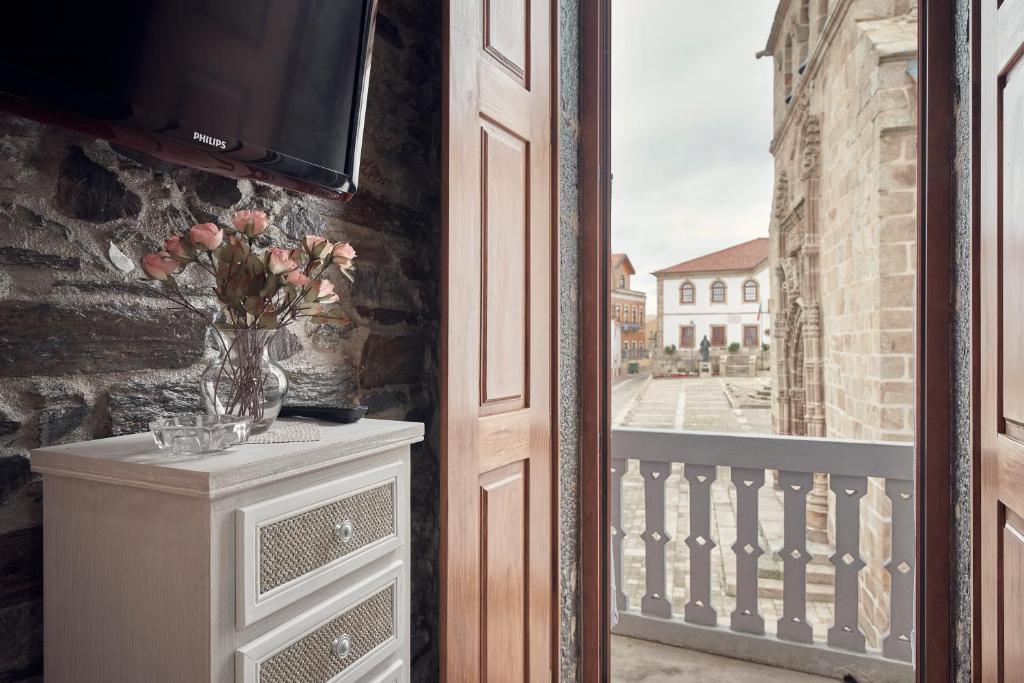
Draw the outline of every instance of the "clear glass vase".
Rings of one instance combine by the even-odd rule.
[[[270,358],[270,346],[277,330],[247,329],[238,330],[215,324],[212,329],[220,347],[220,355],[204,371],[201,378],[201,389],[208,413],[219,415],[248,416],[253,420],[251,434],[259,434],[268,430],[278,416],[287,391],[288,379],[284,369]]]

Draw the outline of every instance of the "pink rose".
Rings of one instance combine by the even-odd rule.
[[[286,249],[275,247],[269,250],[267,260],[267,266],[270,272],[274,274],[280,274],[297,269],[298,265],[291,257],[291,252]]]
[[[329,304],[339,302],[339,297],[334,291],[334,285],[330,281],[324,280],[318,280],[314,285],[315,300],[324,304]]]
[[[333,262],[344,268],[350,267],[353,260],[357,257],[354,248],[347,242],[337,244],[333,247],[332,254]]]
[[[234,213],[232,221],[235,228],[239,231],[250,237],[254,237],[264,232],[268,226],[268,217],[263,211],[241,210]]]
[[[189,232],[189,238],[193,244],[208,251],[212,251],[218,248],[222,243],[224,236],[224,231],[212,223],[204,223],[192,227]]]
[[[327,240],[324,237],[310,234],[304,235],[303,242],[304,246],[307,252],[312,251],[313,247],[322,242]]]
[[[304,287],[311,284],[311,280],[303,273],[299,269],[288,271],[284,276],[284,280],[289,284],[300,287]]]
[[[162,252],[146,254],[142,259],[142,265],[143,269],[148,276],[153,279],[163,281],[167,280],[170,275],[179,269],[179,263],[175,260],[171,254],[166,251],[160,251]]]
[[[175,235],[165,240],[164,251],[166,251],[173,256],[187,257],[181,236]]]
[[[304,239],[304,244],[308,253],[315,259],[324,259],[325,256],[330,253],[333,246],[327,239],[321,236],[311,235],[306,235]]]

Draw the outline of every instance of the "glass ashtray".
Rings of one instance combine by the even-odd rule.
[[[149,424],[150,430],[159,449],[182,455],[200,455],[218,452],[244,442],[248,439],[253,424],[252,417],[199,414],[200,415],[182,415],[158,419]]]

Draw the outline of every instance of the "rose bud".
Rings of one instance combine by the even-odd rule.
[[[288,284],[300,287],[304,287],[310,284],[311,280],[303,273],[299,270],[295,269],[287,272],[283,277],[283,278]]]
[[[339,297],[334,291],[334,285],[330,281],[324,280],[320,280],[314,283],[315,300],[325,304],[335,303],[339,301]]]
[[[222,243],[224,236],[224,231],[212,223],[204,223],[192,227],[189,232],[189,238],[194,245],[207,251],[212,251],[218,248]]]
[[[332,254],[333,262],[343,268],[351,267],[353,259],[357,258],[354,248],[347,242],[337,244],[333,247]]]
[[[245,210],[241,210],[234,213],[232,221],[235,229],[250,237],[254,237],[264,232],[268,226],[268,219],[265,213],[261,211]]]
[[[143,269],[148,276],[153,279],[162,281],[167,280],[170,275],[179,269],[179,263],[175,260],[171,254],[165,251],[147,254],[142,259],[142,265]]]
[[[292,260],[290,251],[279,247],[275,247],[268,250],[267,261],[267,267],[270,272],[275,275],[298,269],[298,263]]]
[[[326,238],[318,236],[306,235],[305,240],[306,248],[312,258],[319,260],[323,260],[327,255],[331,253],[333,246]]]
[[[188,242],[183,240],[182,236],[178,235],[174,235],[166,240],[164,244],[164,251],[168,252],[173,257],[182,262],[188,262],[194,255],[194,250]]]

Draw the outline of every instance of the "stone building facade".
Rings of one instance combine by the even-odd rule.
[[[611,256],[611,285],[612,325],[618,328],[618,347],[622,363],[647,358],[646,319],[646,293],[631,289],[631,278],[636,272],[627,254],[618,253]]]
[[[773,428],[777,433],[867,440],[912,441],[914,436],[914,376],[913,335],[915,275],[917,116],[917,0],[781,0],[763,55],[774,57],[774,135],[770,150],[775,159],[775,189],[770,225],[773,328],[773,346],[777,353],[773,381]],[[889,558],[889,502],[879,482],[873,480],[862,503],[861,553],[870,566],[879,567]],[[878,647],[888,627],[888,572],[881,569],[861,571],[861,624],[869,646]],[[810,519],[819,532],[827,531],[829,502],[825,479],[820,477],[810,501]]]

